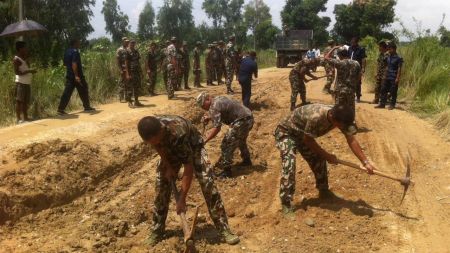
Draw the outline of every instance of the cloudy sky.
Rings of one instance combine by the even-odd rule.
[[[422,29],[426,29],[430,28],[433,32],[437,29],[442,19],[442,14],[446,13],[447,17],[444,24],[448,28],[450,28],[450,0],[397,0],[396,11],[397,18],[401,20],[409,30],[416,31],[417,24],[413,19],[420,20]],[[129,16],[130,20],[131,30],[136,32],[138,20],[139,14],[143,8],[146,0],[118,0],[121,10]],[[94,16],[91,22],[95,30],[90,37],[92,38],[107,35],[104,29],[105,25],[103,16],[101,12],[103,0],[96,0],[96,5],[94,9]],[[280,0],[263,0],[271,8],[271,12],[273,19],[273,23],[281,28],[281,23],[280,12],[284,5],[284,1]],[[209,20],[201,7],[203,0],[193,0],[193,14],[196,24]],[[326,12],[319,15],[331,17],[333,21],[329,28],[332,28],[334,21],[333,9],[335,4],[350,3],[352,0],[328,0]],[[162,5],[163,0],[151,0],[153,6],[156,12]],[[393,23],[393,29],[397,29],[400,27],[398,23]],[[245,0],[247,3],[249,0]]]

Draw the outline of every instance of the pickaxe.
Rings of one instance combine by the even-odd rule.
[[[314,80],[322,79],[323,78],[328,77],[328,75],[324,75],[324,76],[317,77],[316,79],[311,79],[307,80],[306,78],[306,82],[308,82]]]
[[[408,157],[407,164],[407,168],[405,177],[401,178],[396,177],[396,176],[385,173],[378,170],[373,170],[373,174],[390,179],[400,182],[400,184],[404,186],[404,189],[402,197],[400,204],[402,203],[410,184],[411,184],[415,183],[411,180],[410,173],[410,160]],[[367,169],[361,165],[356,164],[351,162],[340,160],[338,158],[338,163],[343,165],[367,172]]]
[[[188,225],[186,217],[185,212],[183,212],[179,214],[180,220],[183,230],[185,246],[186,247],[184,253],[195,253],[195,246],[193,237],[197,220],[199,209],[198,205],[196,208],[195,214],[191,228],[189,230],[189,225]],[[175,180],[171,181],[172,188],[174,195],[176,201],[178,202],[180,195],[176,185]]]

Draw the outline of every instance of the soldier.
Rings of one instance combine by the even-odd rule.
[[[331,64],[325,63],[325,67],[324,65],[326,75],[327,77],[326,83],[323,89],[323,93],[327,94],[331,94],[331,86],[334,81],[335,77],[335,69]],[[335,46],[335,42],[333,40],[329,40],[328,42],[328,46],[326,47],[324,51],[324,55],[325,55]]]
[[[116,57],[118,68],[120,73],[119,92],[119,98],[120,102],[124,102],[125,100],[125,95],[126,91],[124,90],[126,85],[125,84],[127,81],[127,76],[129,76],[127,72],[128,67],[126,66],[127,62],[127,54],[128,50],[129,40],[127,37],[123,37],[122,40],[122,46],[117,49],[116,53]]]
[[[205,144],[216,136],[220,131],[223,123],[229,125],[229,129],[222,140],[221,149],[221,155],[218,164],[224,171],[218,176],[223,177],[231,177],[231,168],[234,151],[239,147],[242,159],[240,166],[251,166],[252,164],[247,144],[247,138],[251,129],[252,129],[254,121],[252,113],[249,109],[238,102],[239,101],[232,100],[224,96],[213,97],[206,92],[202,92],[196,99],[197,105],[203,109],[208,111],[202,119],[203,123],[207,124],[210,119],[212,122],[213,128],[208,132],[204,142]]]
[[[201,50],[202,43],[199,41],[196,42],[196,47],[194,48],[193,55],[193,73],[195,78],[194,79],[194,87],[202,87],[200,83],[201,73],[200,59],[202,52],[202,48]]]
[[[221,54],[221,79],[223,75],[223,77],[226,77],[226,69],[225,65],[226,51],[226,46],[225,44],[221,39],[218,43]],[[222,79],[220,84],[223,84]]]
[[[237,77],[239,74],[240,66],[242,62],[243,58],[249,55],[249,53],[244,54],[244,53],[241,48],[238,48],[236,54],[236,71],[235,73]]]
[[[234,92],[231,87],[231,86],[233,79],[233,75],[236,69],[236,59],[235,40],[235,36],[231,36],[229,39],[229,43],[227,44],[226,51],[226,57],[225,61],[226,69],[226,78],[227,94],[233,94]]]
[[[379,55],[377,61],[377,69],[376,80],[375,95],[374,99],[372,103],[374,104],[378,104],[379,102],[381,86],[386,76],[387,66],[387,59],[388,55],[387,51],[387,43],[385,40],[381,40],[378,44],[379,48]]]
[[[357,61],[349,59],[349,51],[336,45],[325,57],[325,62],[331,65],[337,69],[336,88],[334,93],[335,99],[335,104],[347,105],[352,108],[355,114],[355,95],[358,83],[360,81],[361,73],[361,69],[359,64]],[[331,59],[331,56],[336,49],[338,49],[337,52],[339,59]]]
[[[148,116],[140,120],[138,124],[138,131],[144,142],[150,144],[157,152],[161,158],[157,166],[155,188],[156,198],[154,202],[153,215],[153,225],[149,236],[146,242],[152,246],[156,245],[163,237],[165,229],[165,223],[169,208],[171,190],[171,181],[176,180],[182,164],[184,168],[181,184],[180,196],[176,204],[176,210],[178,214],[186,211],[186,200],[188,192],[194,176],[196,177],[200,185],[210,216],[213,221],[216,228],[225,242],[231,245],[239,243],[239,237],[231,232],[224,206],[220,194],[215,186],[211,168],[208,162],[208,158],[201,135],[191,122],[179,116]]]
[[[181,85],[184,69],[183,60],[182,45],[182,41],[178,41],[176,44],[176,56],[178,64],[178,70],[176,80],[177,80],[175,88],[175,91],[177,91],[181,90]]]
[[[311,69],[316,65],[316,59],[303,59],[295,64],[293,68],[290,72],[289,78],[291,86],[291,105],[290,109],[292,112],[295,108],[298,93],[302,101],[301,105],[305,105],[311,103],[306,101],[306,91],[305,82],[309,82],[305,78],[306,75],[310,77],[315,80],[318,78],[311,73]]]
[[[168,76],[167,67],[168,63],[167,54],[167,47],[171,44],[168,40],[164,43],[166,44],[162,44],[160,54],[161,55],[160,62],[160,67],[163,77],[164,86],[167,92],[168,93],[169,93],[167,84],[168,82]]]
[[[187,42],[185,41],[184,40],[183,44],[181,52],[182,52],[182,59],[183,71],[182,75],[184,82],[184,88],[188,90],[190,89],[189,85],[188,84],[189,77],[190,65],[189,52],[187,46]]]
[[[208,44],[208,49],[206,53],[205,62],[205,68],[207,79],[207,83],[206,81],[207,86],[213,85],[212,78],[213,78],[212,65],[212,56],[213,48],[212,44]]]
[[[214,44],[213,42],[214,48],[212,56],[212,59],[214,76],[213,80],[217,80],[218,84],[219,85],[223,84],[222,77],[222,52],[218,43],[214,42]]]
[[[366,63],[366,57],[365,48],[359,46],[359,38],[355,37],[351,39],[351,45],[348,50],[348,54],[350,59],[358,62],[360,66],[361,71],[362,75],[365,71]],[[356,100],[359,104],[360,100],[361,95],[362,97],[361,88],[362,81],[362,76],[361,74],[358,81],[357,79],[356,87],[355,88]]]
[[[353,152],[362,163],[369,174],[373,173],[373,167],[363,152],[358,142],[354,136],[356,132],[356,128],[353,124],[354,120],[354,114],[351,108],[346,105],[337,105],[333,106],[320,104],[311,104],[297,108],[288,116],[279,123],[274,133],[277,147],[279,149],[282,162],[282,169],[279,195],[281,200],[283,213],[288,216],[292,215],[294,211],[291,206],[295,191],[296,160],[295,156],[298,151],[306,161],[313,172],[316,180],[316,187],[319,191],[319,198],[328,198],[336,196],[329,189],[327,171],[327,162],[336,165],[338,161],[336,156],[326,151],[319,146],[315,139],[326,134],[336,127],[345,135],[348,145]]]
[[[176,37],[172,37],[171,40],[171,44],[167,47],[166,51],[167,65],[167,88],[168,98],[171,99],[174,97],[174,90],[177,83],[177,78],[180,72],[179,65],[177,57],[177,53],[176,44],[177,40]]]
[[[130,77],[129,81],[127,83],[126,89],[127,93],[126,100],[130,108],[133,108],[139,106],[144,106],[139,102],[138,97],[140,92],[141,86],[141,74],[142,74],[140,62],[140,56],[139,51],[135,48],[136,44],[136,40],[131,40],[129,45],[127,59],[128,72]],[[134,99],[134,104],[132,101],[132,96]]]
[[[158,53],[157,48],[155,42],[151,42],[150,45],[146,60],[146,69],[147,75],[149,79],[149,84],[148,88],[150,96],[155,96],[155,89],[157,78],[157,73]]]

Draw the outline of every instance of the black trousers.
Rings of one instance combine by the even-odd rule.
[[[362,95],[361,91],[362,81],[360,77],[358,81],[358,83],[357,81],[355,92],[357,94],[355,94],[357,98],[360,98]]]
[[[390,105],[394,107],[395,107],[397,98],[398,85],[395,84],[395,80],[385,80],[383,84],[382,85],[380,93],[380,105],[385,106],[387,102],[388,93],[392,94],[391,95],[391,98]]]
[[[247,107],[248,108],[250,108],[251,89],[251,79],[247,80],[239,80],[240,86],[241,84],[242,92],[242,99],[243,105]]]
[[[60,111],[64,111],[68,104],[75,88],[77,89],[78,93],[83,104],[84,109],[86,109],[90,108],[88,85],[84,77],[82,78],[81,79],[81,83],[77,83],[74,79],[70,78],[66,78],[66,81],[65,88],[61,97],[59,107],[58,105],[58,110]]]

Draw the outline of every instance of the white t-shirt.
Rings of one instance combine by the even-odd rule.
[[[15,81],[16,83],[29,84],[29,86],[32,82],[32,73],[26,73],[28,74],[20,75],[16,75],[15,77]],[[19,60],[21,63],[20,67],[19,65],[19,69],[22,73],[23,72],[30,70],[30,69],[26,61],[15,55],[14,60]]]

